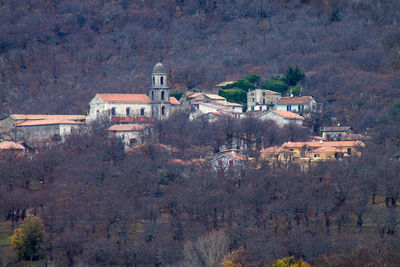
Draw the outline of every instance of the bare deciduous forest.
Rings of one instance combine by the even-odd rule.
[[[0,166],[0,219],[15,228],[20,226],[27,213],[39,216],[44,223],[45,235],[41,249],[42,259],[64,266],[210,266],[222,260],[231,260],[243,266],[267,266],[280,258],[292,256],[318,266],[399,266],[400,232],[399,226],[400,163],[393,155],[400,150],[400,107],[399,103],[400,73],[400,2],[377,0],[212,1],[208,0],[120,1],[91,0],[83,1],[10,1],[0,1],[0,116],[16,113],[85,113],[90,99],[98,92],[146,93],[150,85],[149,75],[155,62],[162,60],[169,70],[169,85],[172,90],[211,89],[217,83],[255,73],[265,79],[283,72],[288,65],[299,65],[305,71],[304,94],[312,95],[324,105],[324,120],[329,122],[331,117],[371,136],[360,156],[338,161],[322,162],[302,172],[297,164],[270,168],[268,164],[249,167],[238,179],[231,179],[214,173],[207,165],[178,166],[170,161],[175,158],[186,160],[204,157],[204,147],[216,149],[236,134],[257,148],[278,145],[287,140],[304,140],[309,133],[292,126],[281,129],[273,123],[253,120],[189,121],[185,113],[177,114],[168,121],[156,122],[159,142],[177,149],[170,151],[155,143],[125,153],[119,139],[108,137],[101,122],[82,134],[69,136],[66,141],[32,156],[2,158]],[[0,245],[0,264],[16,256],[1,254],[5,251]],[[248,151],[248,156],[258,159],[257,151]]]

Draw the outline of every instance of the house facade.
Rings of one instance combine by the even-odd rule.
[[[241,175],[244,171],[246,167],[246,158],[243,154],[237,153],[233,151],[229,151],[229,152],[220,153],[210,160],[211,166],[214,171],[219,173],[222,174],[227,174],[230,176],[236,176]]]
[[[247,94],[247,105],[248,111],[265,111],[272,110],[274,106],[279,100],[281,98],[281,94],[280,93],[269,90],[261,89],[254,89],[256,90],[249,91]]]
[[[36,141],[43,141],[49,139],[60,140],[60,141],[64,139],[66,135],[78,133],[82,130],[86,123],[81,122],[62,119],[58,120],[29,120],[19,124],[16,126],[16,130],[17,138],[22,140],[24,139],[31,142]]]
[[[150,138],[153,134],[153,124],[116,124],[118,125],[113,125],[106,130],[111,134],[121,139],[125,146],[131,146],[143,144],[145,143],[146,139]]]
[[[330,141],[340,141],[344,139],[345,139],[345,137],[351,134],[352,134],[351,127],[347,126],[334,126],[332,127],[322,127],[320,131],[322,137]]]
[[[289,111],[297,113],[301,114],[300,115],[309,113],[314,112],[322,112],[322,108],[321,105],[316,102],[312,96],[297,96],[295,97],[284,97],[280,98],[275,107],[276,110],[285,111]]]
[[[302,125],[304,119],[305,118],[295,113],[289,111],[273,110],[272,111],[268,111],[259,116],[258,118],[262,120],[271,120],[276,122],[278,126],[284,126],[288,124],[293,123],[300,126]]]

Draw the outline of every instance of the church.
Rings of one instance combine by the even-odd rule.
[[[169,118],[174,109],[179,109],[181,103],[175,98],[170,96],[170,91],[167,85],[167,72],[162,63],[157,63],[154,67],[152,73],[152,85],[149,91],[148,95],[144,94],[96,94],[92,100],[89,103],[90,110],[87,116],[87,123],[101,117],[105,117],[110,119],[117,118],[135,118],[142,117],[151,118],[155,120],[161,120]]]

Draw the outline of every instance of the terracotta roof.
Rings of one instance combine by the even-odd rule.
[[[176,165],[185,166],[190,166],[192,165],[197,166],[201,166],[201,164],[205,162],[205,159],[192,159],[188,160],[174,159],[170,159],[168,162],[168,163]]]
[[[311,147],[349,147],[364,146],[364,143],[360,141],[319,141],[315,142],[285,142],[282,146],[283,148],[287,148],[304,147],[302,146]]]
[[[64,119],[47,119],[45,120],[29,120],[21,123],[17,125],[17,127],[26,126],[32,126],[49,125],[68,124],[77,124],[81,125],[85,123],[81,122]]]
[[[332,127],[324,127],[323,126],[322,131],[326,131],[333,132],[331,131],[338,132],[348,131],[352,128],[348,126],[334,126]]]
[[[312,97],[310,96],[302,96],[300,97],[283,97],[278,100],[277,104],[307,104],[311,102],[312,101]]]
[[[289,152],[286,149],[279,146],[275,146],[271,147],[265,148],[260,151],[260,153],[276,153]]]
[[[210,103],[199,103],[199,105],[202,105],[216,109],[217,111],[221,111],[225,113],[240,114],[241,114],[241,112],[232,110],[230,109],[225,108],[220,105],[218,105]]]
[[[188,93],[187,97],[190,98],[192,98],[197,97],[202,95],[202,93],[198,92],[188,92]]]
[[[149,124],[120,124],[116,125],[113,125],[107,129],[108,131],[119,132],[138,131],[142,131],[151,127],[153,125]]]
[[[150,98],[145,94],[97,94],[98,97],[103,101],[109,103],[151,103]]]
[[[272,110],[274,111],[268,111],[274,113],[280,116],[290,119],[299,119],[304,120],[304,117],[301,116],[297,114],[290,111]]]
[[[85,120],[87,116],[83,115],[56,115],[38,114],[12,114],[9,116],[16,120],[56,120],[60,119],[73,120]]]
[[[149,117],[139,116],[141,117],[126,117],[128,116],[121,117],[113,116],[111,119],[112,122],[121,123],[151,123],[155,120]]]
[[[211,99],[218,100],[226,100],[225,98],[217,94],[204,94],[205,96]]]
[[[26,148],[20,144],[13,142],[9,141],[5,141],[0,143],[0,149],[3,150],[23,150]]]
[[[170,97],[170,103],[173,105],[180,105],[181,104],[180,101],[179,101],[174,97]]]
[[[320,136],[310,136],[311,141],[312,140],[316,140],[321,141],[319,140],[326,141],[327,141],[327,139]]]
[[[216,103],[220,105],[228,106],[232,106],[243,107],[243,105],[236,103],[229,102],[222,100],[217,100]]]

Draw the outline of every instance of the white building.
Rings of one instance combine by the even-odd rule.
[[[220,173],[221,174],[226,173],[231,176],[236,176],[241,174],[244,172],[246,165],[246,158],[244,155],[237,153],[234,151],[230,151],[228,152],[224,152],[216,156],[212,159],[210,160],[211,166],[213,170]]]
[[[161,63],[157,63],[153,68],[151,82],[152,86],[149,91],[148,95],[144,94],[96,94],[89,104],[90,108],[89,113],[87,117],[87,121],[92,121],[102,116],[105,116],[111,119],[113,117],[141,117],[139,116],[150,117],[159,120],[168,118],[171,114],[171,105],[179,109],[180,102],[174,98],[170,98],[170,91],[167,85],[167,72],[165,68]]]
[[[295,113],[303,114],[313,112],[321,112],[322,110],[321,105],[316,102],[312,96],[298,96],[294,97],[284,97],[280,98],[278,102],[276,103],[275,110],[286,111],[297,112]]]
[[[272,110],[274,105],[281,99],[281,95],[280,93],[269,90],[261,89],[254,89],[256,90],[249,91],[247,94],[247,103],[248,111],[263,111]]]
[[[153,132],[152,133],[153,128],[152,124],[121,124],[117,125],[113,125],[107,129],[110,133],[121,139],[126,146],[131,146],[145,143],[146,139],[151,137]]]
[[[59,140],[63,140],[66,135],[74,133],[79,133],[82,129],[86,123],[81,122],[63,119],[56,119],[52,120],[48,119],[49,120],[29,120],[17,125],[16,124],[17,136],[20,139],[24,139],[28,141],[41,141],[49,139]]]
[[[275,121],[278,125],[282,127],[283,126],[292,123],[296,124],[300,126],[302,125],[304,119],[305,118],[295,113],[289,111],[273,110],[274,111],[269,111],[259,116],[258,118],[262,120],[271,120]]]

